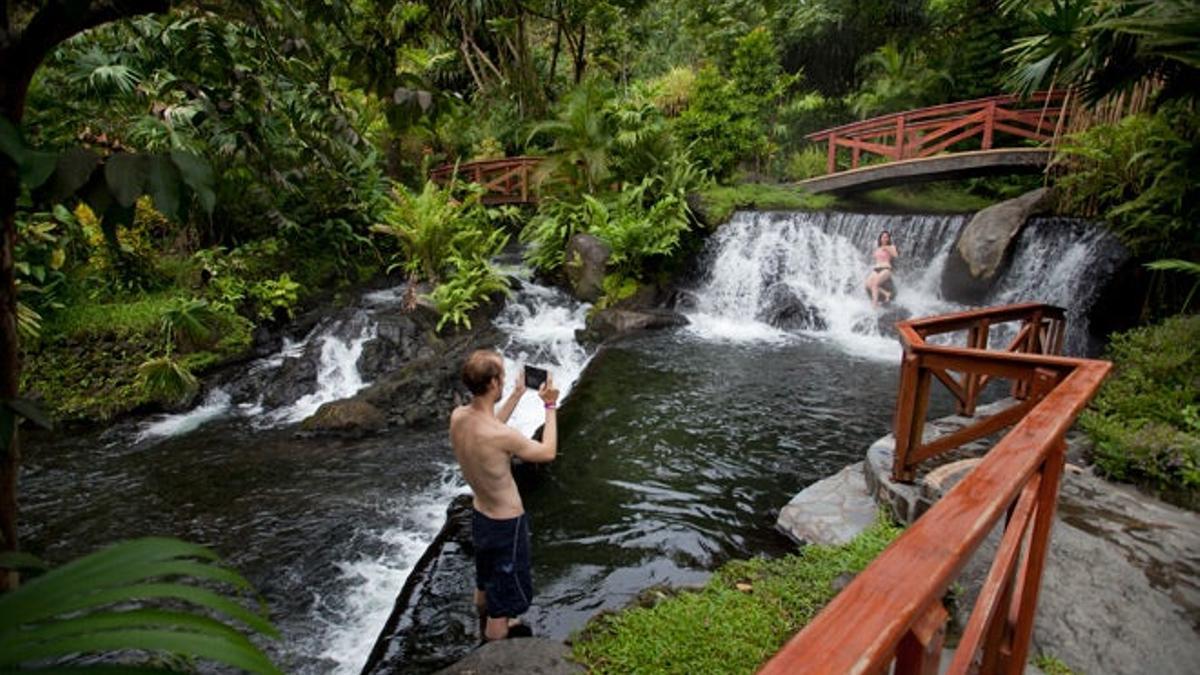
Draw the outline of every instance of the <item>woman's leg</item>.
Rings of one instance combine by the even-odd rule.
[[[884,288],[884,284],[892,277],[892,271],[888,268],[877,273],[876,287],[879,294],[884,296],[884,302],[891,302],[892,294]]]
[[[865,284],[868,293],[871,299],[873,306],[877,306],[879,293],[878,279],[879,274],[873,270],[866,279]]]

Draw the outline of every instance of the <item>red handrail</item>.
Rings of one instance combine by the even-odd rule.
[[[536,190],[532,189],[533,183],[531,176],[532,172],[545,158],[534,156],[519,156],[504,158],[443,165],[430,172],[430,179],[441,184],[447,184],[453,177],[482,185],[486,189],[482,201],[487,204],[512,203],[528,203],[536,201]]]
[[[871,118],[808,134],[806,140],[827,143],[827,173],[836,173],[839,149],[851,150],[850,168],[858,168],[862,153],[874,154],[889,160],[913,159],[935,155],[956,144],[978,136],[983,151],[995,148],[998,134],[1042,142],[1053,138],[1061,120],[1067,115],[1067,96],[1064,90],[1038,92],[1025,99],[1008,94],[944,104]]]
[[[990,571],[948,672],[1022,672],[1027,656],[1042,573],[1065,455],[1064,435],[1112,368],[1109,362],[1053,356],[1045,352],[1052,322],[1061,322],[1061,309],[1032,303],[897,323],[905,344],[905,368],[916,368],[919,376],[901,379],[896,421],[898,430],[905,415],[911,420],[926,413],[919,400],[928,393],[932,369],[952,370],[967,375],[991,374],[1024,383],[1025,405],[1014,425],[978,465],[847,586],[810,624],[794,637],[762,668],[761,673],[883,673],[894,663],[894,673],[938,673],[947,615],[940,599],[986,537],[1007,513],[1005,530]],[[1031,346],[1011,352],[988,350],[985,339],[960,348],[926,343],[925,336],[956,330],[973,330],[978,341],[978,326],[998,321],[1022,321],[1027,328],[1018,340]]]

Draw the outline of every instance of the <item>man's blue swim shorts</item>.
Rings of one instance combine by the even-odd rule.
[[[473,509],[472,534],[475,550],[476,576],[476,588],[485,592],[488,618],[513,617],[521,615],[529,608],[533,594],[530,555],[530,542],[531,534],[528,514],[509,519],[495,520]]]

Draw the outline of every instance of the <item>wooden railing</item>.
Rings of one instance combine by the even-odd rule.
[[[520,156],[506,158],[444,165],[430,172],[430,179],[443,185],[449,183],[452,177],[479,184],[487,190],[481,200],[486,204],[531,203],[536,201],[536,194],[532,187],[532,172],[544,158],[533,156]]]
[[[980,136],[980,150],[997,148],[998,134],[1041,142],[1051,140],[1067,115],[1065,91],[1037,92],[1026,99],[1004,95],[941,105],[882,116],[812,133],[806,136],[809,141],[827,143],[827,173],[836,173],[839,149],[850,150],[850,169],[858,168],[863,152],[886,158],[890,161],[920,158],[937,154],[957,143]]]
[[[987,453],[979,464],[835,597],[823,611],[762,668],[761,673],[885,673],[893,664],[895,674],[938,673],[948,614],[941,601],[945,593],[989,533],[1004,519],[1004,530],[992,564],[947,672],[1022,673],[1028,654],[1039,590],[1065,457],[1065,433],[1099,387],[1112,365],[1107,362],[1050,355],[1061,345],[1063,326],[1061,309],[1029,303],[897,323],[905,349],[896,420],[897,429],[919,430],[932,377],[947,384],[963,409],[973,406],[983,378],[1006,378],[1020,384],[1021,413],[1003,419],[1016,426]],[[1023,327],[1007,350],[987,350],[988,326],[1007,321],[1021,321]],[[968,330],[967,348],[927,343],[926,336]]]

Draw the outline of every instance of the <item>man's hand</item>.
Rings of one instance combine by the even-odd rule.
[[[525,377],[524,369],[522,368],[518,370],[518,371],[513,390],[511,395],[520,398],[526,392]]]
[[[554,385],[552,376],[548,374],[546,382],[539,388],[538,394],[546,406],[552,406],[556,405],[559,397],[559,391]]]

